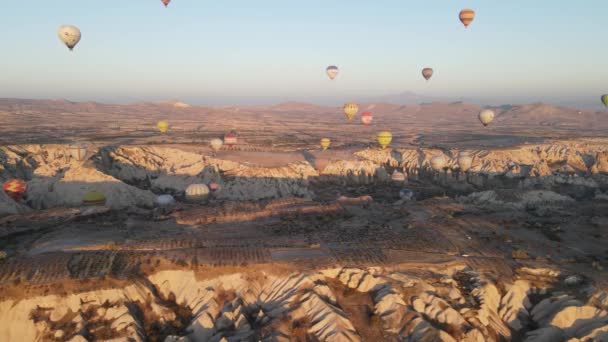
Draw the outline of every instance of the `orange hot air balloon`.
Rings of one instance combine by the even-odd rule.
[[[171,1],[172,0],[161,0],[161,1],[164,5],[166,7],[168,6]]]
[[[432,77],[433,73],[433,69],[431,68],[425,68],[422,70],[422,74],[423,76],[427,81]]]
[[[25,181],[20,179],[9,179],[3,184],[3,189],[7,195],[16,201],[20,201],[27,189],[27,185]]]
[[[464,25],[466,29],[474,19],[475,17],[475,11],[472,9],[464,9],[460,12],[459,17],[460,20]]]
[[[370,112],[365,112],[361,114],[361,120],[364,125],[367,126],[373,121],[373,114]]]

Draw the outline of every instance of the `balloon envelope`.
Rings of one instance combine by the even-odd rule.
[[[328,66],[326,69],[326,73],[331,80],[335,79],[339,72],[339,70],[337,66],[335,66],[331,65],[333,66]]]
[[[460,21],[464,24],[465,28],[469,26],[472,21],[474,20],[475,16],[475,11],[471,9],[464,9],[460,12],[459,17]]]
[[[346,103],[343,108],[344,113],[347,119],[350,120],[355,116],[359,109],[358,105],[354,103]]]
[[[3,185],[3,189],[7,195],[16,201],[19,201],[27,190],[27,184],[24,180],[20,179],[8,179]]]
[[[169,128],[169,124],[168,122],[163,120],[164,121],[160,121],[157,123],[157,127],[161,133],[165,133],[167,132]]]
[[[458,160],[458,164],[460,171],[465,172],[469,170],[472,164],[472,158],[469,154],[465,152],[461,152],[459,155]]]
[[[377,138],[378,143],[379,143],[382,148],[383,149],[387,147],[390,143],[392,140],[392,134],[389,132],[386,131],[378,133]]]
[[[76,27],[71,25],[63,25],[59,27],[57,33],[59,38],[71,51],[77,45],[81,38],[81,34],[80,30]]]
[[[166,7],[168,6],[171,1],[172,0],[161,0],[161,1],[164,5]]]
[[[328,138],[323,138],[320,140],[320,144],[323,150],[325,150],[330,146],[331,142],[332,141]]]
[[[157,205],[161,207],[169,206],[170,205],[176,202],[173,196],[168,194],[162,194],[164,195],[159,195],[156,200]]]
[[[100,192],[96,191],[90,191],[85,194],[83,198],[83,204],[86,205],[97,205],[101,206],[106,204],[106,198],[104,194]]]
[[[238,139],[237,135],[235,131],[231,131],[231,132],[225,135],[224,138],[224,144],[229,145],[227,146],[231,147],[237,144],[238,140]]]
[[[222,140],[218,138],[215,138],[210,140],[210,144],[211,148],[215,151],[219,151],[223,145],[223,141]]]
[[[368,126],[373,120],[373,114],[370,112],[365,112],[361,114],[361,120],[364,125]]]
[[[602,102],[604,105],[604,106],[608,107],[608,94],[606,94],[601,97]]]
[[[186,200],[190,201],[191,202],[198,202],[203,200],[207,198],[209,194],[210,190],[206,184],[191,184],[186,188],[185,193]]]
[[[441,171],[444,167],[446,162],[444,157],[442,156],[444,155],[437,155],[439,156],[434,156],[430,161],[431,167],[436,171]]]
[[[478,117],[481,123],[485,126],[486,126],[494,120],[495,115],[494,111],[487,109],[485,109],[480,112]]]
[[[433,69],[431,68],[425,68],[422,70],[422,74],[423,76],[427,81],[432,77],[433,73]]]

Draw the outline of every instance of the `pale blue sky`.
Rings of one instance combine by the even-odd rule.
[[[585,106],[587,101],[598,107],[600,94],[608,93],[608,48],[602,42],[608,31],[608,0],[567,1],[563,0],[424,0],[310,0],[304,1],[254,0],[173,0],[167,9],[157,0],[102,1],[97,0],[13,0],[4,2],[0,10],[1,35],[0,97],[53,98],[118,102],[175,98],[199,104],[239,103],[292,100],[323,101],[392,94],[408,91],[431,96],[464,97],[490,102],[532,102],[541,101]],[[62,45],[55,33],[61,24],[73,24],[81,29],[83,37],[72,53]],[[458,19],[459,11],[468,6],[478,12],[475,20],[466,31]],[[333,83],[324,74],[326,65],[339,65],[341,73]],[[419,72],[425,66],[433,67],[436,73],[427,84]]]

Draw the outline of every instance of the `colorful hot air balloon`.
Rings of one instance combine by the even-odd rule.
[[[464,9],[460,12],[459,17],[460,20],[464,25],[466,29],[474,19],[475,17],[475,11],[471,9]]]
[[[605,107],[608,107],[608,94],[604,94],[606,95],[602,95],[601,99],[603,104],[604,104]]]
[[[331,65],[326,68],[326,73],[331,80],[335,79],[339,72],[339,70],[337,66],[335,66]]]
[[[237,133],[233,130],[225,135],[224,138],[224,144],[225,144],[230,147],[236,146],[238,139]]]
[[[104,194],[100,192],[96,191],[90,191],[85,194],[83,198],[83,204],[86,206],[102,206],[106,204],[106,198]]]
[[[485,109],[480,112],[478,116],[479,119],[484,126],[486,126],[494,120],[495,115],[494,111],[487,109]]]
[[[171,1],[172,0],[161,0],[161,1],[164,5],[166,7],[168,6]]]
[[[215,151],[219,151],[223,145],[223,141],[222,140],[218,138],[213,138],[215,139],[211,139],[209,145],[210,143],[211,148]]]
[[[169,130],[169,123],[166,121],[162,120],[157,123],[157,127],[160,132],[164,134],[165,133]]]
[[[331,140],[328,138],[323,138],[320,140],[320,144],[323,150],[327,150],[327,149],[330,145],[331,144]]]
[[[359,109],[358,105],[354,103],[346,103],[343,108],[344,113],[347,119],[350,120],[355,116]]]
[[[24,180],[18,179],[8,179],[3,185],[3,189],[5,193],[15,201],[20,201],[24,194],[27,190],[27,184]]]
[[[80,30],[76,27],[71,25],[63,25],[59,27],[57,32],[59,39],[72,51],[75,46],[77,45],[81,38],[81,34]]]
[[[379,132],[377,136],[377,140],[381,147],[384,149],[389,145],[392,140],[392,135],[390,132],[384,131],[383,132]]]
[[[191,184],[186,188],[185,193],[186,200],[190,202],[199,202],[205,200],[208,196],[210,191],[207,185],[205,184]]]
[[[472,157],[466,152],[460,152],[459,155],[458,160],[458,164],[460,171],[465,172],[467,172],[470,168],[472,164]]]
[[[422,70],[422,74],[423,76],[427,81],[432,77],[433,73],[433,69],[431,68],[425,68]]]
[[[361,120],[364,125],[367,126],[373,121],[373,114],[370,112],[365,112],[361,114]]]

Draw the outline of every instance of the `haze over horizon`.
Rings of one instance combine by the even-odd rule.
[[[27,3],[9,2],[0,16],[9,33],[0,37],[4,49],[0,83],[2,97],[31,98],[66,98],[71,100],[116,103],[177,99],[193,104],[219,105],[266,104],[294,101],[333,105],[349,100],[373,101],[408,92],[419,94],[419,98],[462,99],[481,104],[511,104],[538,102],[585,108],[601,108],[600,95],[608,91],[603,85],[608,73],[602,66],[608,55],[608,49],[597,41],[607,30],[603,17],[608,3],[597,1],[558,4],[547,0],[533,2],[466,1],[458,4],[447,0],[421,3],[405,3],[394,0],[371,3],[337,0],[329,4],[319,0],[287,5],[279,1],[216,3],[176,0],[167,9],[154,1],[133,1],[114,6],[99,2],[83,5],[77,0],[52,1],[32,0]],[[74,24],[82,30],[82,40],[72,53],[57,40],[56,31],[61,24]],[[458,19],[458,12],[465,7],[475,8],[478,16],[466,31]],[[341,72],[334,82],[328,80],[323,70],[330,64],[339,65]],[[419,71],[427,66],[435,68],[435,76],[426,83]]]

